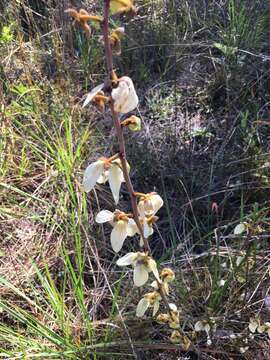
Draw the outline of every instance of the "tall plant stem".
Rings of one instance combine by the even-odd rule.
[[[122,166],[123,174],[130,198],[134,219],[138,228],[144,244],[144,249],[152,258],[150,247],[147,238],[144,237],[143,230],[142,226],[140,222],[138,209],[137,204],[137,197],[132,184],[127,166],[126,159],[125,141],[124,140],[123,129],[120,122],[119,115],[114,109],[113,100],[110,100],[110,108],[114,124],[116,130],[117,138],[119,146],[119,156]],[[111,81],[112,80],[113,68],[113,58],[112,51],[109,39],[109,18],[110,0],[104,0],[104,12],[103,16],[102,28],[105,50],[105,54],[107,70]],[[160,283],[159,279],[156,279],[159,285],[159,292],[161,296],[165,306],[169,314],[171,314],[171,311],[167,297],[162,284]]]
[[[119,156],[121,163],[124,177],[130,198],[134,219],[138,228],[144,244],[144,250],[150,254],[151,251],[147,240],[144,236],[142,226],[139,219],[139,214],[137,206],[137,200],[131,180],[129,174],[126,161],[126,156],[125,143],[123,133],[123,129],[119,118],[119,114],[114,110],[113,101],[110,101],[110,108],[117,136],[119,147]],[[105,55],[107,68],[110,78],[111,78],[113,71],[113,59],[111,46],[109,40],[109,12],[110,0],[104,0],[104,19],[102,24],[103,38],[104,36]]]

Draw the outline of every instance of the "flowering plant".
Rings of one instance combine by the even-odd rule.
[[[152,257],[149,241],[150,236],[154,233],[154,225],[158,219],[156,215],[163,205],[163,201],[160,195],[155,192],[145,193],[134,191],[130,176],[130,167],[126,159],[126,154],[123,130],[126,126],[132,131],[138,131],[142,128],[140,118],[129,112],[136,111],[139,101],[132,79],[127,75],[118,77],[113,67],[113,53],[121,55],[121,39],[124,35],[124,27],[110,28],[109,21],[110,13],[113,15],[126,13],[135,14],[135,8],[132,0],[104,0],[103,17],[88,14],[85,10],[78,11],[69,8],[67,12],[74,18],[76,23],[83,29],[89,38],[91,32],[87,21],[96,21],[100,26],[102,33],[100,41],[104,46],[108,77],[103,83],[94,87],[86,97],[83,106],[91,104],[97,106],[102,112],[107,105],[111,112],[119,146],[118,152],[109,158],[101,157],[89,165],[85,170],[82,187],[86,192],[90,192],[96,185],[108,182],[116,205],[119,203],[119,195],[122,183],[126,185],[130,197],[131,207],[129,214],[116,208],[113,212],[108,210],[101,210],[96,216],[96,223],[109,223],[112,227],[110,238],[111,245],[114,252],[120,252],[126,239],[139,234],[138,244],[141,251],[127,253],[118,259],[116,263],[119,267],[133,266],[133,280],[136,287],[143,287],[148,281],[149,275],[154,277],[151,284],[153,291],[143,294],[137,305],[136,312],[137,317],[143,317],[149,308],[152,308],[152,315],[158,323],[168,324],[173,331],[171,338],[171,342],[181,342],[183,347],[187,349],[192,345],[186,335],[182,333],[180,325],[180,312],[175,305],[168,301],[170,283],[175,279],[175,273],[168,267],[159,272],[156,261]],[[162,306],[166,312],[157,314]]]

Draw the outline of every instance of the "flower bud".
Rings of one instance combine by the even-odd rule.
[[[159,314],[156,319],[157,322],[161,324],[165,324],[165,323],[169,322],[170,316],[167,314]]]
[[[182,339],[182,337],[179,331],[175,330],[174,330],[171,335],[170,339],[172,343],[180,343]]]
[[[164,268],[162,271],[160,276],[162,280],[163,281],[168,283],[173,281],[175,279],[175,275],[173,271],[169,268]]]
[[[137,132],[135,131],[140,131],[141,129],[141,119],[139,117],[132,115],[130,118],[131,121],[130,122],[128,126],[128,128],[132,131]]]

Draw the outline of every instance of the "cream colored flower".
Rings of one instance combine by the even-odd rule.
[[[138,117],[134,115],[133,114],[130,118],[130,122],[128,126],[128,128],[132,131],[137,132],[135,131],[140,131],[141,129],[141,119]]]
[[[112,90],[112,91],[111,95],[114,102],[114,109],[116,112],[123,113],[127,113],[133,110],[137,107],[139,101],[134,87],[133,82],[129,77],[125,76],[119,79],[118,86]]]
[[[178,329],[180,325],[180,314],[179,310],[178,310],[176,305],[172,303],[169,304],[170,310],[170,312],[169,317],[170,315],[169,323],[169,327],[173,329]]]
[[[255,333],[257,331],[259,333],[263,333],[265,330],[265,324],[262,324],[261,326],[261,322],[259,318],[257,317],[253,318],[251,318],[249,324],[249,330],[253,333]]]
[[[157,280],[160,281],[156,263],[152,258],[145,253],[139,252],[133,253],[135,252],[132,252],[127,254],[119,259],[118,258],[117,265],[119,266],[123,266],[132,265],[134,268],[133,276],[134,282],[135,285],[139,287],[144,285],[147,281],[149,277],[149,273],[152,272]]]
[[[141,218],[143,219],[146,217],[154,216],[163,205],[164,203],[162,199],[157,193],[153,192],[151,193],[145,194],[141,196],[138,204],[138,210]]]
[[[101,210],[96,216],[96,223],[104,223],[109,222],[113,227],[110,238],[112,249],[117,253],[120,251],[127,236],[131,236],[135,235],[134,229],[135,221],[127,216],[124,212],[117,210],[113,213],[107,210]]]
[[[258,326],[260,326],[260,322],[259,319],[251,318],[249,324],[248,329],[249,327],[249,330],[253,333],[255,333]]]
[[[85,171],[83,181],[83,187],[86,192],[91,191],[97,183],[104,183],[108,180],[113,197],[116,204],[118,204],[119,200],[119,196],[121,185],[125,180],[124,178],[120,159],[116,159],[112,160],[105,158],[101,158],[88,166]],[[129,165],[127,163],[128,167],[129,169]]]
[[[141,317],[144,316],[145,313],[149,307],[152,307],[153,309],[153,316],[155,316],[159,309],[159,308],[161,297],[159,293],[159,292],[156,291],[145,294],[143,297],[139,302],[136,309],[136,315],[137,317]]]
[[[195,324],[194,330],[197,332],[205,331],[208,334],[210,330],[210,326],[208,322],[205,320],[201,320],[203,321],[197,321]]]
[[[170,339],[172,343],[181,343],[182,337],[179,331],[175,330],[174,330],[171,335]]]
[[[141,130],[141,119],[138,117],[134,115],[131,116],[121,122],[121,126],[123,127],[127,127],[126,126],[132,131],[137,131]]]
[[[191,340],[186,336],[181,334],[178,330],[174,330],[171,335],[170,339],[172,343],[174,343],[181,344],[181,348],[183,348],[183,350],[188,351],[191,345]]]

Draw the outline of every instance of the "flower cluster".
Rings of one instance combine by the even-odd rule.
[[[264,333],[266,333],[270,339],[270,322],[266,322],[262,324],[261,325],[261,320],[257,317],[254,318],[251,318],[249,324],[249,330],[253,333],[257,332],[261,334]]]
[[[103,34],[99,41],[105,46],[106,60],[110,78],[93,88],[85,97],[83,107],[93,103],[100,111],[104,112],[109,108],[113,119],[119,145],[119,153],[109,157],[101,157],[87,166],[83,178],[82,186],[85,192],[89,192],[95,188],[96,184],[104,184],[108,182],[115,204],[119,203],[122,183],[126,183],[131,200],[131,212],[125,212],[117,208],[112,211],[104,209],[98,212],[95,219],[98,224],[109,223],[112,228],[110,235],[110,243],[114,253],[120,253],[127,238],[137,236],[140,251],[127,253],[118,259],[116,263],[119,267],[132,266],[133,270],[133,279],[135,287],[142,287],[148,282],[149,276],[153,277],[151,285],[152,291],[146,292],[139,301],[136,310],[137,317],[143,317],[148,310],[152,308],[152,314],[158,323],[167,324],[173,331],[171,335],[171,341],[181,343],[184,348],[188,349],[191,343],[188,338],[180,332],[180,312],[175,304],[169,303],[167,298],[170,293],[170,284],[175,280],[175,273],[169,268],[165,268],[159,273],[156,261],[152,257],[148,241],[154,232],[155,226],[158,219],[157,214],[162,207],[164,203],[160,195],[155,192],[143,193],[134,191],[129,177],[130,168],[125,155],[125,144],[123,138],[123,131],[125,127],[133,131],[141,131],[141,119],[130,112],[136,111],[139,101],[132,79],[128,76],[118,76],[113,69],[113,53],[121,55],[121,40],[125,32],[123,27],[109,29],[109,10],[112,15],[130,13],[136,13],[132,0],[104,0],[104,19],[97,15],[91,15],[85,10],[68,9],[66,12],[72,17],[77,25],[82,28],[88,38],[91,34],[91,29],[87,21],[94,21],[99,24]],[[163,313],[158,313],[162,305],[165,309]]]
[[[119,200],[119,195],[122,182],[126,182],[123,175],[122,165],[120,159],[118,158],[115,159],[114,157],[107,159],[109,158],[102,157],[95,162],[89,165],[86,169],[84,174],[83,183],[83,189],[87,192],[91,191],[97,183],[102,184],[109,182],[110,187],[115,203],[118,204]],[[126,161],[126,165],[129,171],[129,165]]]

